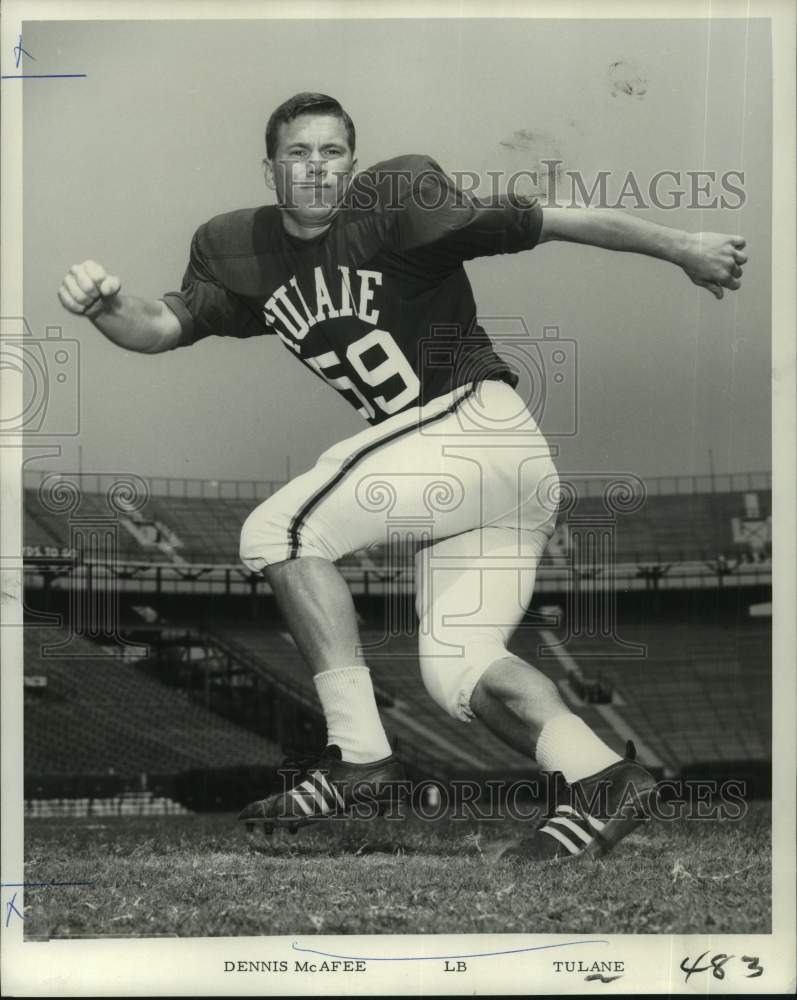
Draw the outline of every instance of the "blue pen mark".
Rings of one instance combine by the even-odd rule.
[[[602,939],[589,939],[551,944],[547,945],[479,953],[435,956],[354,956],[331,953],[299,946],[296,942],[291,943],[293,950],[317,955],[329,958],[353,961],[435,961],[458,960],[524,953],[579,945],[596,944],[609,944],[608,940]]]
[[[0,888],[5,889],[32,889],[58,887],[81,886],[92,886],[94,883],[90,881],[51,881],[43,882],[0,883]],[[12,897],[6,904],[6,913],[5,926],[8,927],[12,917],[14,914],[24,921],[25,918],[16,905],[16,898],[18,893],[15,891]]]
[[[26,74],[25,72],[16,74],[3,74],[0,79],[43,79],[66,78],[84,78],[88,75],[84,73],[58,73]],[[23,47],[22,35],[20,33],[17,45],[13,47],[15,59],[15,67],[19,69],[22,55],[24,55],[36,62],[36,57],[34,56]]]
[[[7,911],[5,925],[8,928],[12,915],[15,914],[24,921],[24,916],[17,908],[15,903],[17,894],[16,891],[9,902],[7,902],[6,907]]]
[[[53,74],[3,74],[0,78],[3,79],[42,79],[65,78],[86,78],[88,74],[82,73],[55,73]]]
[[[15,62],[16,68],[19,68],[21,57],[23,54],[35,61],[35,57],[24,48],[22,42],[22,36],[20,33],[18,43],[14,48]]]

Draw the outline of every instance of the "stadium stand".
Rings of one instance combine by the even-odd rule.
[[[756,533],[751,526],[756,525],[763,544],[769,536],[766,519],[771,514],[771,492],[755,491],[751,493],[695,494],[649,496],[639,510],[618,516],[615,533],[617,562],[633,562],[639,560],[675,562],[714,558],[720,553],[737,554],[749,551]],[[588,497],[578,502],[578,516],[605,513],[600,499]],[[750,527],[746,541],[740,539],[738,529],[734,530],[734,522],[749,521]],[[751,506],[747,499],[755,496],[755,517],[746,516]]]
[[[281,752],[271,741],[236,726],[141,673],[137,667],[112,656],[98,657],[98,648],[85,639],[73,637],[69,644],[69,656],[47,655],[46,648],[67,640],[67,634],[58,629],[28,627],[25,631],[25,676],[46,677],[46,687],[26,689],[25,710],[25,773],[39,775],[109,774],[134,776],[149,772],[160,774],[176,773],[192,768],[279,763]]]
[[[25,544],[30,547],[38,547],[43,551],[55,546],[59,547],[63,544],[61,532],[62,525],[58,524],[58,533],[53,532],[43,516],[43,511],[32,504],[26,503],[25,508]]]
[[[35,819],[98,816],[145,816],[181,815],[191,811],[171,798],[146,792],[125,792],[115,796],[55,798],[31,798],[25,800],[25,817]]]
[[[70,535],[68,515],[54,512],[49,510],[42,504],[34,491],[26,490],[24,500],[25,519],[24,524],[24,545],[42,544],[63,547],[69,544]]]
[[[617,516],[614,533],[618,562],[651,561],[672,562],[713,559],[720,553],[728,555],[767,555],[771,550],[768,519],[771,513],[771,490],[759,490],[743,492],[649,495],[639,510]],[[258,501],[238,498],[188,496],[159,496],[150,498],[134,516],[120,515],[119,554],[130,559],[169,561],[176,558],[188,561],[237,564],[240,527]],[[70,536],[69,514],[50,511],[35,489],[25,489],[25,544],[69,545]],[[104,494],[82,493],[79,511],[80,518],[109,514]],[[578,501],[578,517],[606,513],[600,498],[586,496]],[[367,556],[363,553],[347,559],[347,565],[356,565]],[[378,562],[380,549],[370,550],[367,557]],[[568,523],[568,517],[562,517],[560,525]]]
[[[212,629],[212,634],[218,635],[239,650],[249,655],[252,659],[268,676],[295,693],[296,697],[316,706],[315,689],[310,675],[299,652],[288,634],[269,629],[246,627],[221,627]]]
[[[242,502],[223,499],[187,498],[156,498],[151,502],[150,509],[155,519],[169,526],[174,532],[180,543],[179,548],[180,555],[215,562],[235,562],[237,558],[240,530],[248,511],[243,516],[236,505]]]
[[[771,642],[769,629],[752,625],[736,630],[685,622],[681,626],[668,624],[627,625],[623,629],[624,640],[647,645],[647,655],[641,659],[613,659],[610,640],[582,639],[567,644],[567,650],[585,678],[606,682],[614,689],[613,710],[637,732],[665,765],[676,768],[695,763],[721,762],[767,762],[771,757],[770,715],[771,695]],[[520,638],[518,652],[531,657],[533,650]]]
[[[245,495],[204,495],[206,484],[197,481],[187,493],[153,492],[136,512],[111,514],[118,555],[107,577],[127,600],[125,622],[141,628],[135,606],[146,605],[156,630],[175,624],[192,638],[178,638],[171,676],[160,672],[168,657],[145,664],[97,654],[97,646],[85,638],[71,636],[67,655],[44,655],[43,648],[67,640],[64,630],[25,627],[25,771],[45,789],[27,806],[37,814],[75,808],[74,800],[86,798],[79,783],[71,787],[69,805],[52,805],[73,776],[205,775],[215,770],[221,784],[233,785],[224,768],[277,767],[285,754],[306,750],[324,734],[313,679],[259,582],[236,567],[240,526],[261,497],[256,483]],[[723,763],[761,767],[770,761],[771,627],[766,619],[737,620],[734,602],[766,602],[771,549],[771,493],[766,475],[750,474],[749,488],[653,493],[636,512],[616,515],[612,526],[616,560],[627,567],[625,583],[608,581],[616,599],[638,579],[645,592],[621,630],[624,641],[647,646],[645,658],[619,658],[612,637],[570,639],[563,646],[568,658],[540,655],[540,646],[563,632],[524,625],[513,638],[510,649],[539,666],[558,686],[567,702],[619,753],[628,735],[638,739],[641,756],[663,773]],[[467,726],[449,717],[428,697],[421,680],[411,612],[404,632],[385,636],[374,623],[397,570],[396,592],[412,593],[413,552],[396,553],[377,546],[343,559],[344,572],[367,619],[362,636],[386,729],[414,772],[441,778],[530,775],[529,758],[509,749],[476,720]],[[76,512],[54,512],[35,488],[25,488],[25,542],[30,568],[27,596],[40,587],[39,607],[88,614],[102,574],[93,569],[70,576],[68,549],[83,526],[106,524],[109,510],[106,493],[85,491]],[[601,496],[585,494],[571,514],[563,514],[546,558],[554,577],[572,556],[574,532],[606,512]],[[671,564],[680,570],[687,591],[663,601],[669,617],[660,619],[659,580]],[[567,574],[555,579],[557,602],[582,601],[571,620],[589,611],[590,587],[577,592]],[[740,564],[761,563],[761,580],[753,572],[739,584],[747,592],[729,595],[722,574]],[[190,645],[205,636],[205,653],[217,657],[218,670],[192,662]],[[140,789],[141,809],[175,811],[165,796]],[[160,590],[164,565],[185,583],[185,590]],[[149,589],[136,590],[140,566],[156,580]],[[110,812],[123,809],[119,794],[102,799]],[[218,590],[203,582],[215,572]],[[696,617],[704,606],[712,617]]]

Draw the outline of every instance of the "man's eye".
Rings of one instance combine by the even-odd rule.
[[[289,150],[288,155],[291,158],[303,158],[306,154],[307,150],[298,149],[293,150]]]
[[[324,155],[330,158],[334,158],[342,155],[342,149],[335,147],[328,147],[324,149]]]

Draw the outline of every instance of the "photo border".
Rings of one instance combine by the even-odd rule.
[[[9,0],[2,7],[3,73],[9,64],[7,54],[23,20],[145,20],[321,17],[325,18],[450,17],[646,18],[767,17],[773,18],[773,265],[772,302],[773,532],[779,543],[773,558],[773,879],[771,935],[600,935],[612,941],[608,954],[624,958],[628,972],[612,988],[616,994],[704,992],[709,983],[684,985],[677,964],[682,956],[707,949],[746,954],[752,940],[769,973],[756,980],[710,981],[712,992],[737,992],[742,981],[750,993],[791,992],[795,986],[795,652],[797,648],[795,566],[795,499],[797,436],[795,432],[795,163],[795,7],[785,0],[763,0],[752,5],[740,2],[598,3],[407,2],[365,3],[168,2]],[[23,942],[21,921],[0,929],[3,988],[6,995],[192,995],[289,995],[337,993],[398,995],[456,993],[547,995],[587,987],[570,979],[553,980],[548,961],[530,976],[505,956],[475,961],[461,985],[427,957],[530,948],[538,939],[519,934],[315,936],[305,945],[323,951],[368,955],[426,956],[426,962],[376,961],[361,975],[285,973],[266,977],[223,974],[224,960],[296,958],[295,937],[254,938],[186,938]],[[2,498],[0,530],[2,590],[0,641],[2,697],[2,870],[4,883],[22,874],[23,799],[22,736],[22,441],[6,437],[0,443]],[[2,316],[22,316],[22,90],[4,83],[2,97]],[[21,380],[2,372],[2,390],[12,405],[21,399]],[[578,936],[545,934],[544,943]]]

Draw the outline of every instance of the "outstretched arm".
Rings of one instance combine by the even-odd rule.
[[[738,236],[708,232],[692,233],[656,224],[614,209],[570,208],[543,208],[543,222],[539,243],[556,240],[592,245],[611,250],[640,253],[668,261],[681,267],[693,283],[709,290],[719,299],[723,298],[725,288],[735,290],[741,286],[742,266],[748,260],[743,251],[745,240]]]

